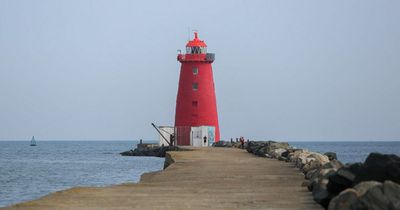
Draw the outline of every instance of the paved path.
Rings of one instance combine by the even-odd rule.
[[[208,209],[217,210],[224,209],[228,210],[241,209],[284,209],[291,210],[302,209],[306,210],[323,209],[319,205],[315,204],[310,193],[301,184],[304,180],[303,175],[295,168],[291,164],[275,160],[257,157],[243,150],[226,148],[205,148],[192,151],[170,153],[176,162],[163,171],[144,175],[140,183],[136,184],[126,184],[100,188],[75,188],[54,193],[37,200],[12,206],[5,209],[54,210],[67,210],[94,209],[98,210],[147,209],[163,209],[168,210],[191,209]]]

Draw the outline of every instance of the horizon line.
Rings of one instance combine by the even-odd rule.
[[[346,140],[342,139],[338,140],[334,140],[330,139],[331,140],[312,139],[306,140],[302,139],[296,140],[290,139],[292,140],[278,140],[270,139],[260,140],[255,139],[249,141],[266,141],[287,142],[395,142],[400,141],[400,139],[396,140],[381,140],[383,139],[375,140],[359,140],[361,139],[353,140]],[[36,139],[36,141],[140,141],[140,139]],[[0,139],[0,141],[30,141],[30,139]],[[160,141],[157,139],[141,139],[144,141]],[[227,141],[229,142],[231,140],[219,140],[222,141]]]

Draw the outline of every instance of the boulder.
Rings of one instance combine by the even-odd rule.
[[[315,172],[308,176],[310,176],[309,182],[310,180],[310,185],[308,187],[309,191],[313,191],[313,186],[317,183],[324,179],[329,180],[329,177],[336,171],[333,169],[317,169]]]
[[[308,158],[312,157],[310,158],[315,158],[317,160],[322,164],[328,163],[330,161],[328,157],[328,156],[315,152],[311,152],[309,156],[308,157]]]
[[[400,185],[388,180],[389,181],[385,181],[383,185],[383,192],[385,196],[386,196],[390,203],[388,209],[393,209],[400,210]]]
[[[257,141],[250,141],[247,145],[247,146],[246,150],[250,153],[252,153],[259,156],[265,156],[265,152],[267,144],[267,142]]]
[[[388,210],[390,202],[388,198],[384,195],[382,185],[377,185],[368,189],[368,191],[363,195],[359,198],[358,202],[352,205],[353,209],[359,209],[384,210]]]
[[[277,149],[283,149],[287,150],[290,147],[288,143],[286,142],[282,142],[268,141],[268,145],[270,149],[270,150]]]
[[[373,180],[383,182],[386,180],[390,180],[400,184],[400,157],[395,155],[391,155],[375,153],[371,153],[367,158],[360,168],[355,179],[355,183],[359,183],[363,181],[368,181]]]
[[[326,187],[328,181],[327,179],[323,179],[316,182],[315,181],[312,187],[312,193],[314,201],[315,201],[320,204],[325,208],[327,208],[330,200],[331,200],[332,196],[328,191]]]
[[[285,142],[265,141],[251,141],[247,144],[247,148],[246,148],[249,153],[252,153],[258,156],[265,157],[270,157],[277,158],[282,155],[282,153],[286,151],[289,147],[289,144]]]
[[[282,156],[282,153],[287,151],[288,147],[289,149],[289,144],[286,142],[282,142],[268,141],[266,145],[266,147],[265,152],[267,153],[274,158],[278,158],[278,157]]]
[[[357,192],[358,197],[360,197],[364,195],[370,188],[377,186],[382,186],[382,184],[381,182],[373,181],[365,181],[367,182],[362,182],[356,185],[354,188]]]
[[[289,150],[287,150],[280,155],[283,157],[288,158],[289,154],[293,152]]]
[[[119,153],[123,156],[134,156],[130,154],[133,154],[134,150],[128,150],[130,151],[126,151]]]
[[[320,168],[322,165],[319,161],[314,159],[313,161],[310,161],[305,164],[302,169],[302,172],[305,174],[310,171],[316,169]]]
[[[329,210],[353,210],[352,205],[358,201],[358,198],[356,190],[352,188],[348,188],[340,193],[340,194],[332,199],[329,204],[328,209]]]
[[[120,153],[123,156],[146,156],[165,157],[166,151],[186,151],[189,149],[185,149],[175,146],[166,146],[168,147],[160,146],[162,147],[156,146],[158,147],[139,147],[134,150],[131,150]]]
[[[270,156],[267,152],[268,148],[266,146],[262,146],[258,148],[257,148],[254,153],[256,155],[262,157],[267,157],[266,155],[267,153],[269,157]]]
[[[295,153],[294,151],[294,156],[290,158],[292,162],[294,162],[296,167],[301,169],[306,164],[312,160],[316,160],[311,158],[307,159],[307,158],[310,154],[310,152],[306,151],[296,151]]]
[[[348,170],[352,172],[352,173],[356,175],[360,173],[361,168],[363,164],[361,163],[353,163],[351,164],[347,164],[345,165]]]
[[[216,147],[233,147],[233,143],[232,143],[228,141],[220,141],[213,143],[213,145],[211,146]]]
[[[281,161],[286,161],[287,163],[288,159],[286,158],[281,156],[280,155],[277,159]]]
[[[282,157],[282,153],[286,152],[287,150],[283,148],[276,148],[278,149],[273,149],[270,154],[272,156],[275,158],[277,158]]]
[[[296,149],[294,150],[290,153],[288,154],[288,158],[291,162],[295,162],[300,154],[304,152],[304,150],[300,149]]]
[[[355,176],[350,170],[348,167],[344,167],[340,168],[333,174],[329,177],[329,182],[327,186],[328,191],[332,193],[337,195],[338,194],[342,191],[352,186],[354,182]]]
[[[383,184],[379,182],[375,181],[367,181],[357,184],[354,188],[349,188],[343,191],[337,196],[330,201],[329,205],[328,210],[357,210],[361,209],[370,210],[400,210],[400,186],[394,182],[390,181],[385,181]]]
[[[288,159],[294,163],[296,167],[302,169],[304,168],[303,172],[306,173],[310,170],[321,167],[323,165],[329,162],[329,161],[328,157],[319,153],[306,151],[307,150],[300,150],[292,152],[288,155]]]
[[[313,169],[309,171],[305,174],[305,179],[309,180],[310,179],[316,175],[314,174],[316,174],[320,171],[317,169]]]
[[[323,154],[328,157],[330,161],[335,160],[337,160],[337,154],[333,152],[327,152]]]
[[[328,168],[332,168],[336,170],[337,170],[342,167],[343,167],[343,165],[340,161],[336,160],[332,160],[329,162],[324,164],[321,168],[327,169]]]

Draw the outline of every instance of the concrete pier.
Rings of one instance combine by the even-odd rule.
[[[75,188],[51,194],[40,199],[15,205],[4,209],[54,210],[52,209],[67,210],[91,209],[102,210],[111,209],[115,210],[130,209],[164,209],[168,210],[189,209],[224,209],[228,210],[239,209],[265,209],[310,210],[323,208],[314,202],[310,193],[306,188],[301,186],[304,178],[300,171],[288,163],[271,159],[257,157],[242,150],[230,148],[201,148],[191,151],[169,152],[169,161],[175,162],[163,171],[143,175],[139,184],[125,184],[108,187],[94,188]]]

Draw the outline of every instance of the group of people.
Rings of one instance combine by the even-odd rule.
[[[245,140],[243,136],[239,137],[241,138],[236,138],[236,142],[240,142],[240,148],[243,149],[244,149]],[[231,143],[233,143],[233,138],[231,138]],[[247,144],[249,141],[249,139],[247,139]]]

